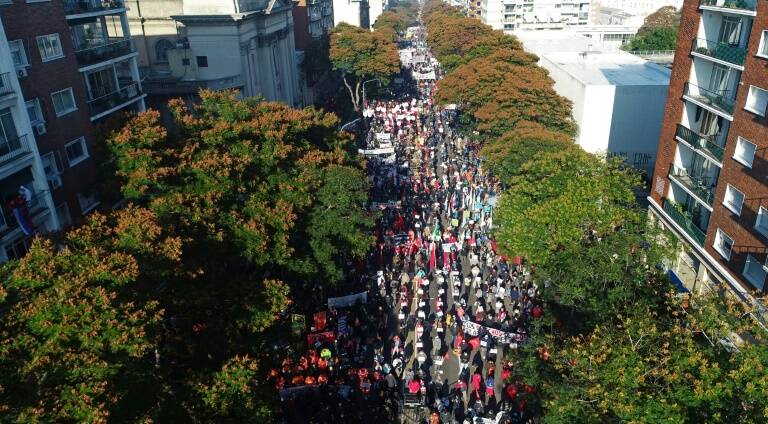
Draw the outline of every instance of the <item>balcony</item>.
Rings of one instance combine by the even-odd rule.
[[[713,203],[714,195],[713,188],[714,184],[709,184],[706,177],[690,175],[687,169],[679,167],[674,164],[671,164],[669,174],[670,179],[674,180],[693,193],[702,201],[711,207]]]
[[[722,114],[729,120],[733,119],[732,115],[735,107],[735,93],[728,90],[722,90],[717,92],[711,91],[690,83],[686,83],[684,92],[684,96],[695,102],[701,103],[703,105],[712,108],[714,112]]]
[[[39,223],[39,217],[48,210],[46,202],[48,191],[42,190],[34,191],[32,182],[23,185],[30,189],[32,193],[30,200],[26,201],[26,207],[27,215],[33,228],[36,228]],[[0,214],[0,238],[5,238],[15,230],[19,228],[19,223],[8,205],[4,205]]]
[[[740,14],[746,14],[755,17],[757,1],[755,0],[701,0],[700,7],[708,9],[718,8],[719,9],[727,9],[723,11]]]
[[[0,140],[0,165],[7,163],[26,153],[32,153],[26,135],[22,135],[12,139]]]
[[[133,83],[113,92],[93,99],[88,102],[90,113],[92,117],[101,115],[129,102],[138,98],[143,94],[139,87],[137,82]]]
[[[106,11],[123,9],[124,5],[122,0],[63,0],[66,15],[71,15]]]
[[[0,73],[0,97],[10,96],[15,94],[15,91],[11,83],[10,74],[8,73]]]
[[[109,38],[106,43],[99,42],[98,44],[90,46],[80,46],[84,47],[74,52],[81,67],[89,66],[127,55],[134,52],[131,38]]]
[[[697,38],[694,40],[692,52],[697,54],[715,59],[722,62],[737,66],[742,70],[747,51],[745,49],[726,43]]]
[[[664,199],[663,204],[663,209],[666,214],[690,236],[700,247],[703,246],[706,236],[705,232],[698,228],[693,222],[689,214],[682,205],[674,202],[669,199]]]
[[[238,13],[258,12],[264,10],[268,7],[269,0],[237,0],[238,9]]]
[[[724,148],[712,142],[717,136],[706,136],[698,133],[688,128],[681,124],[678,124],[675,133],[676,137],[683,140],[694,149],[722,163],[724,155]]]

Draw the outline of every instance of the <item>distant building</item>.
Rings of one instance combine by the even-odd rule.
[[[350,25],[357,26],[368,30],[373,22],[370,18],[369,13],[369,5],[368,0],[333,0],[333,16],[334,24],[337,25],[342,22],[344,22]]]
[[[605,53],[584,51],[543,54],[538,64],[548,70],[555,83],[554,87],[557,92],[573,102],[573,114],[579,129],[576,141],[585,151],[621,157],[628,164],[651,176],[656,158],[657,140],[661,128],[670,76],[669,70],[624,52]]]
[[[485,23],[495,29],[509,32],[524,29],[536,30],[551,29],[563,29],[570,26],[586,25],[590,23],[590,0],[480,0],[480,19]]]
[[[636,36],[639,26],[629,25],[625,26],[619,25],[586,25],[569,28],[573,33],[590,39],[594,41],[594,45],[598,47],[602,50],[617,50],[632,40]]]
[[[180,12],[169,17],[162,5],[167,0],[157,0],[149,3],[157,6],[151,9],[141,2],[142,11],[136,10],[132,20],[133,26],[144,27],[144,34],[153,34],[144,47],[151,47],[151,51],[145,52],[146,74],[145,86],[150,95],[160,99],[164,96],[195,95],[199,89],[238,89],[245,97],[262,96],[269,101],[279,101],[291,106],[302,106],[305,102],[299,66],[301,58],[295,47],[294,34],[293,5],[287,0],[197,0],[169,1],[170,10]],[[320,26],[323,25],[322,1],[318,10]],[[157,24],[149,32],[146,23],[155,20]],[[310,26],[317,16],[308,17]],[[174,33],[169,32],[173,22]],[[326,23],[330,14],[326,10]]]
[[[664,6],[673,6],[678,9],[682,8],[683,0],[597,0],[598,8],[609,8],[618,9],[632,15],[643,17],[643,18],[651,14]]]
[[[766,281],[768,274],[768,136],[768,2],[753,0],[686,0],[682,10],[681,24],[665,116],[660,139],[652,190],[649,199],[651,213],[683,242],[684,248],[670,265],[671,274],[684,288],[694,294],[725,289],[750,306],[764,324],[768,323],[768,310],[765,305]]]

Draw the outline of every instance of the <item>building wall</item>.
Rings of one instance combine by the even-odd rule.
[[[27,246],[30,239],[18,228],[14,228],[8,202],[17,193],[21,184],[35,193],[36,199],[46,210],[30,217],[37,230],[43,233],[58,230],[59,222],[55,212],[55,205],[52,198],[40,157],[35,135],[30,124],[23,96],[2,23],[0,23],[0,74],[4,75],[3,87],[12,89],[13,94],[4,93],[0,97],[0,109],[10,111],[14,127],[17,134],[26,138],[25,141],[30,153],[24,154],[18,149],[19,154],[9,160],[0,161],[0,209],[4,217],[0,217],[0,263],[12,259],[18,254],[23,254],[24,248],[20,247],[17,254],[12,246]],[[31,181],[18,181],[19,174],[31,177]]]
[[[183,0],[125,0],[131,33],[134,39],[136,48],[139,53],[139,67],[161,71],[168,71],[168,61],[158,58],[157,52],[160,47],[157,43],[167,43],[176,44],[177,38],[176,24],[170,16],[183,14]]]
[[[367,7],[367,3],[349,0],[333,0],[333,10],[334,24],[337,25],[342,22],[355,26],[363,27],[361,7]]]
[[[744,109],[750,85],[768,89],[768,60],[756,56],[763,30],[768,29],[768,2],[758,0],[757,13],[752,24],[744,68],[737,90],[733,120],[728,131],[722,165],[718,179],[703,248],[692,247],[693,251],[705,262],[709,277],[716,281],[728,280],[732,290],[743,295],[752,290],[751,284],[742,276],[747,253],[752,254],[759,261],[765,261],[767,256],[766,237],[754,230],[756,215],[760,205],[768,207],[768,189],[765,178],[768,171],[765,152],[768,148],[768,122],[765,118]],[[693,61],[691,40],[703,34],[699,24],[702,19],[716,19],[712,12],[699,9],[699,0],[686,0],[682,10],[682,18],[664,122],[661,133],[651,199],[660,206],[673,183],[668,178],[670,163],[674,161],[677,147],[675,132],[685,113],[685,101],[681,100],[686,82],[705,78],[700,71],[692,73]],[[758,146],[753,167],[749,169],[733,159],[740,135]],[[728,183],[743,192],[745,200],[740,215],[736,215],[722,204]],[[730,258],[725,258],[713,248],[718,228],[730,236],[734,242]]]
[[[41,156],[52,152],[57,158],[61,158],[60,166],[62,186],[52,191],[57,206],[66,201],[71,215],[74,220],[82,214],[76,194],[84,188],[92,186],[96,183],[97,165],[92,157],[72,167],[68,166],[64,145],[80,137],[85,137],[88,149],[91,154],[99,149],[96,128],[90,121],[87,101],[88,97],[83,77],[80,73],[63,7],[61,2],[26,3],[18,2],[13,4],[1,6],[0,11],[8,40],[22,39],[30,65],[27,69],[27,76],[19,79],[25,100],[39,99],[47,131],[45,135],[35,137]],[[36,43],[36,36],[58,33],[65,57],[46,62],[42,62]],[[51,93],[68,88],[72,88],[78,110],[60,117],[56,117],[51,97]]]

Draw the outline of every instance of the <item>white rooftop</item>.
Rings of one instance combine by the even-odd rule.
[[[608,85],[621,86],[644,85],[669,85],[671,70],[625,52],[560,52],[543,55],[540,64],[546,68],[553,66],[565,72],[586,85]]]
[[[523,44],[524,49],[529,52],[540,56],[550,52],[577,52],[589,50],[594,50],[597,46],[597,42],[589,38],[579,35],[567,30],[536,31],[528,30],[521,30],[512,32]]]

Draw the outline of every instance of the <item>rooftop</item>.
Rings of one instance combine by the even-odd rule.
[[[542,58],[542,62],[547,62],[543,67],[553,66],[567,73],[577,80],[586,85],[613,85],[617,86],[648,85],[668,85],[671,72],[670,70],[625,52],[614,52],[608,53],[592,51],[588,52],[565,52],[545,54]]]

